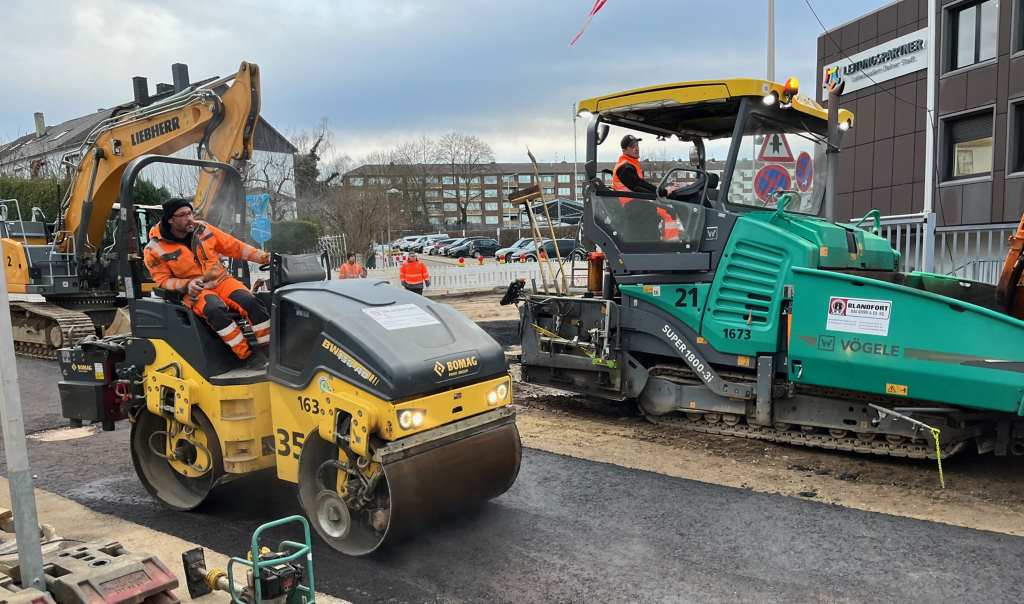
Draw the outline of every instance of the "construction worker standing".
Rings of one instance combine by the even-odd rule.
[[[183,303],[209,324],[240,359],[248,359],[251,354],[250,347],[239,326],[229,315],[230,308],[247,319],[251,325],[258,344],[268,344],[270,335],[270,319],[266,309],[242,283],[230,276],[221,261],[222,256],[263,264],[269,262],[270,254],[250,246],[209,224],[195,219],[191,202],[183,198],[172,198],[163,204],[162,220],[150,230],[150,240],[144,249],[144,259],[157,287],[183,294]]]
[[[356,257],[354,253],[349,253],[347,256],[347,261],[339,266],[338,275],[339,279],[365,278],[367,275],[367,271],[361,264],[356,261]]]
[[[415,253],[410,253],[405,263],[403,263],[400,269],[400,279],[403,286],[408,290],[422,295],[424,287],[430,285],[430,279],[429,272],[425,264],[420,261]]]

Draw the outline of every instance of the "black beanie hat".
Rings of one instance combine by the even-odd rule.
[[[186,206],[193,210],[192,203],[190,199],[180,197],[176,197],[167,200],[162,205],[163,212],[162,217],[162,222],[168,222],[175,212],[181,208]]]

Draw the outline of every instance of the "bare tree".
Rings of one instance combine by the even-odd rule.
[[[438,157],[439,151],[437,142],[425,136],[418,139],[399,144],[394,150],[393,155],[395,163],[402,166],[404,196],[422,218],[424,223],[429,223],[428,191],[437,177],[436,172],[432,169]]]
[[[443,136],[438,142],[437,161],[445,165],[445,174],[452,177],[457,186],[455,199],[462,224],[466,225],[469,203],[481,203],[483,192],[481,178],[486,169],[486,164],[494,161],[493,152],[488,144],[475,136],[454,132]]]

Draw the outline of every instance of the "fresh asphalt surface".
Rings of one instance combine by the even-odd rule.
[[[315,541],[316,590],[357,602],[701,602],[716,601],[833,602],[949,601],[1024,602],[1024,585],[1017,578],[1024,553],[1024,539],[685,480],[526,449],[519,479],[510,491],[471,514],[441,524],[366,558],[347,558]],[[196,513],[169,512],[151,499],[136,478],[129,458],[127,425],[114,432],[55,443],[29,439],[29,456],[38,486],[97,510],[160,530],[229,554],[241,554],[259,523],[299,512],[293,488],[265,474],[225,485]],[[18,361],[27,432],[62,426],[57,399],[57,364],[28,358]]]

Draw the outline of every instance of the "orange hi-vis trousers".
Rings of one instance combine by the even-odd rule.
[[[186,293],[184,303],[197,315],[203,318],[241,360],[248,358],[251,353],[250,346],[239,326],[230,316],[229,308],[249,320],[258,344],[268,344],[270,337],[270,320],[268,312],[254,295],[239,280],[229,277],[224,279],[218,284],[200,292],[195,299]]]

